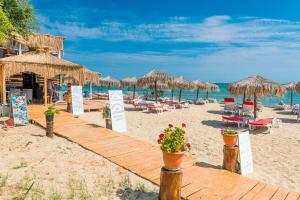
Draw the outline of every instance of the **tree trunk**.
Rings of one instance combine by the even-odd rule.
[[[181,198],[181,190],[182,174],[183,176],[182,170],[168,170],[164,168],[161,169],[160,183],[159,200],[180,200]]]
[[[223,150],[224,157],[223,158],[223,168],[229,171],[236,173],[239,171],[238,162],[239,146],[231,147],[224,145]]]
[[[254,93],[254,117],[256,120],[257,116],[257,95],[258,94]]]
[[[179,102],[181,102],[182,90],[183,89],[180,89],[179,96]]]

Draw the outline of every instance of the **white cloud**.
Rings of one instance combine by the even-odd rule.
[[[148,23],[136,24],[122,23],[114,21],[102,21],[98,26],[90,27],[83,23],[73,22],[67,22],[51,21],[47,18],[42,16],[39,17],[42,28],[42,31],[65,35],[69,38],[73,39],[77,38],[94,39],[98,39],[112,41],[128,41],[171,42],[183,42],[206,43],[237,43],[249,45],[257,44],[263,42],[283,41],[298,42],[300,41],[300,22],[291,21],[279,19],[269,19],[250,17],[241,17],[235,19],[225,15],[223,16],[213,16],[205,18],[203,21],[197,23],[193,22],[188,22],[185,17],[177,16],[172,18],[173,20],[162,23]]]

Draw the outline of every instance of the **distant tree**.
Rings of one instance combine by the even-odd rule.
[[[3,5],[2,7],[5,14],[6,15],[13,26],[15,28],[16,32],[24,36],[30,34],[33,30],[37,30],[38,28],[39,27],[35,24],[36,20],[33,7],[29,0],[1,0],[3,1]]]

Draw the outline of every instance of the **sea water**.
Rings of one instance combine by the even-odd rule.
[[[241,96],[237,97],[231,96],[227,90],[228,83],[215,83],[220,87],[220,91],[215,91],[209,92],[209,98],[213,98],[219,100],[217,101],[221,101],[226,97],[234,97],[238,103],[241,103],[243,97]],[[290,103],[290,97],[291,95],[288,91],[284,96],[280,97],[277,96],[273,96],[259,97],[259,99],[264,106],[273,107],[279,102],[282,101],[289,105]],[[195,100],[197,91],[195,90],[183,90],[181,99],[184,100]],[[108,89],[108,87],[104,86],[93,86],[93,93],[97,93],[99,92],[103,93],[107,93]],[[117,87],[110,87],[111,90],[122,90],[125,95],[129,92],[127,91],[133,91],[133,87],[128,88],[128,87],[121,88]],[[136,91],[139,95],[143,94],[146,89],[150,95],[152,91],[148,88],[137,88]],[[294,104],[300,103],[300,95],[296,93],[294,95]],[[171,97],[171,90],[163,90],[165,98],[166,97]],[[205,99],[206,97],[206,92],[200,91],[199,94],[199,98]],[[179,98],[179,90],[174,90],[174,98],[177,99]],[[84,90],[87,94],[89,90],[89,89],[88,85],[84,86]]]

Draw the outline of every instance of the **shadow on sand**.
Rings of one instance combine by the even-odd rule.
[[[296,114],[294,114],[290,111],[276,111],[276,114],[285,115],[290,115],[288,116],[292,115],[295,115],[296,117]]]
[[[213,127],[214,128],[222,128],[227,125],[225,124],[221,121],[215,120],[203,120],[201,123],[204,125]]]
[[[117,190],[117,196],[122,200],[134,199],[147,200],[154,200],[158,199],[158,195],[159,196],[157,192],[149,192],[144,190],[143,185],[138,188],[134,190],[132,188],[128,188],[122,189]]]
[[[201,167],[206,168],[221,169],[222,169],[222,166],[221,165],[217,165],[217,166],[204,162],[196,162],[195,165]]]
[[[224,114],[224,112],[219,110],[208,110],[207,112],[211,114],[225,115]]]

